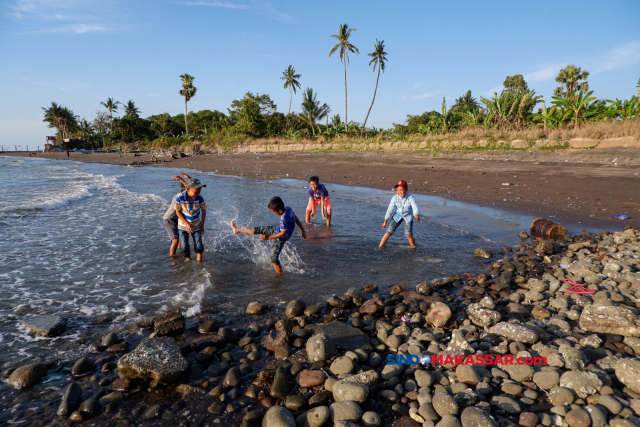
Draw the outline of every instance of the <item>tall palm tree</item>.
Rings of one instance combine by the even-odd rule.
[[[321,105],[319,101],[316,99],[317,93],[314,93],[313,88],[306,88],[303,94],[302,111],[302,115],[308,122],[312,129],[313,136],[315,133],[315,126],[316,122],[327,116],[330,111],[330,107],[326,103]]]
[[[118,110],[118,104],[122,105],[119,101],[115,101],[113,98],[109,97],[106,102],[101,102],[100,104],[106,108],[109,112],[111,121],[113,118],[113,112]]]
[[[377,66],[378,70],[376,84],[373,97],[372,102],[366,116],[364,123],[362,127],[361,134],[364,132],[369,115],[375,100],[379,80],[380,72],[385,70],[386,63],[387,59],[386,56],[387,54],[384,50],[384,41],[378,41],[377,38],[374,44],[374,51],[368,54],[372,59],[368,65],[373,65],[373,71],[375,72]]]
[[[182,88],[178,93],[185,98],[185,130],[188,135],[187,114],[187,104],[190,99],[195,96],[197,89],[192,83],[194,79],[194,77],[186,73],[180,76],[182,80]]]
[[[349,60],[349,52],[359,54],[359,50],[353,45],[349,41],[352,32],[357,31],[354,29],[349,29],[347,23],[339,25],[339,34],[330,36],[339,41],[332,49],[329,54],[330,57],[336,50],[340,49],[340,59],[344,67],[345,89],[345,127],[348,123],[347,112],[347,80],[346,65]]]
[[[71,134],[79,129],[79,125],[78,123],[79,117],[71,110],[66,107],[61,106],[54,102],[52,102],[49,108],[42,107],[44,114],[43,122],[49,123],[49,128],[53,128],[57,129],[59,135],[63,140],[71,137]]]
[[[129,119],[132,138],[132,142],[135,141],[134,133],[133,120],[139,118],[140,111],[135,105],[134,100],[129,100],[124,107],[125,116]]]
[[[588,92],[589,86],[586,80],[589,76],[589,72],[573,65],[568,65],[567,68],[561,69],[555,81],[564,85],[559,87],[554,90],[554,96],[559,97],[567,97],[571,95],[576,91]]]
[[[283,88],[287,89],[288,87],[290,94],[290,104],[286,122],[287,128],[289,124],[289,116],[291,112],[292,96],[292,90],[295,94],[297,89],[302,88],[298,80],[301,76],[300,74],[296,74],[295,68],[290,64],[287,69],[282,73],[284,75],[280,79],[285,81]]]

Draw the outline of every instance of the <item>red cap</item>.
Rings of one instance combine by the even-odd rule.
[[[401,186],[405,188],[409,187],[408,186],[406,182],[407,181],[401,180],[395,184],[393,188],[396,189],[396,188]]]

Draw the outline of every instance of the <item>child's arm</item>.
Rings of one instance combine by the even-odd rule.
[[[413,196],[411,196],[410,201],[409,199],[416,221],[420,221],[419,212],[418,206]]]
[[[179,205],[176,205],[176,213],[179,219],[183,221],[186,225],[186,230],[190,235],[193,231],[191,224],[186,220],[186,219],[183,214]]]
[[[393,196],[389,204],[388,208],[386,212],[384,221],[381,228],[385,229],[389,218],[395,213],[396,207],[395,200],[395,196]]]
[[[204,233],[204,228],[206,217],[206,208],[203,208],[202,210],[201,208],[202,216],[200,228],[200,232],[203,233]]]
[[[287,232],[287,230],[286,229],[276,234],[267,236],[268,235],[262,234],[260,236],[260,240],[270,240],[280,238],[285,236]]]
[[[301,222],[296,215],[294,215],[296,224],[297,224],[301,231],[301,232],[303,239],[306,238],[306,233],[304,227]]]

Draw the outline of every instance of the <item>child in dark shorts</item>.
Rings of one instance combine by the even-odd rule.
[[[173,196],[172,201],[168,209],[163,216],[163,226],[167,232],[171,242],[170,251],[169,255],[174,256],[177,248],[180,248],[178,233],[178,217],[175,208],[175,201],[177,197],[186,190],[185,183],[185,179],[191,179],[191,177],[184,173],[180,173],[181,176],[177,175],[172,176],[173,180],[181,182],[181,192]]]
[[[277,273],[282,273],[282,268],[279,261],[279,256],[286,242],[290,239],[297,223],[300,228],[302,237],[306,239],[306,234],[303,225],[293,212],[290,207],[286,207],[280,197],[273,197],[268,204],[269,209],[275,214],[280,216],[280,222],[278,226],[261,226],[241,229],[236,227],[232,220],[231,225],[234,234],[260,234],[260,240],[272,240],[271,260]]]

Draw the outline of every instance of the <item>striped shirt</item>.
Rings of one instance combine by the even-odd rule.
[[[184,217],[191,225],[195,229],[199,229],[201,218],[201,211],[206,209],[206,205],[202,196],[200,195],[194,197],[192,201],[189,202],[186,191],[176,197],[175,204],[176,210],[181,210]],[[180,217],[178,220],[178,229],[182,230],[186,230],[186,223]]]
[[[419,215],[418,207],[413,196],[407,192],[404,198],[400,198],[398,195],[394,195],[391,200],[385,216],[385,221],[393,216],[397,223],[400,219],[404,219],[407,223],[413,221],[413,215]]]

